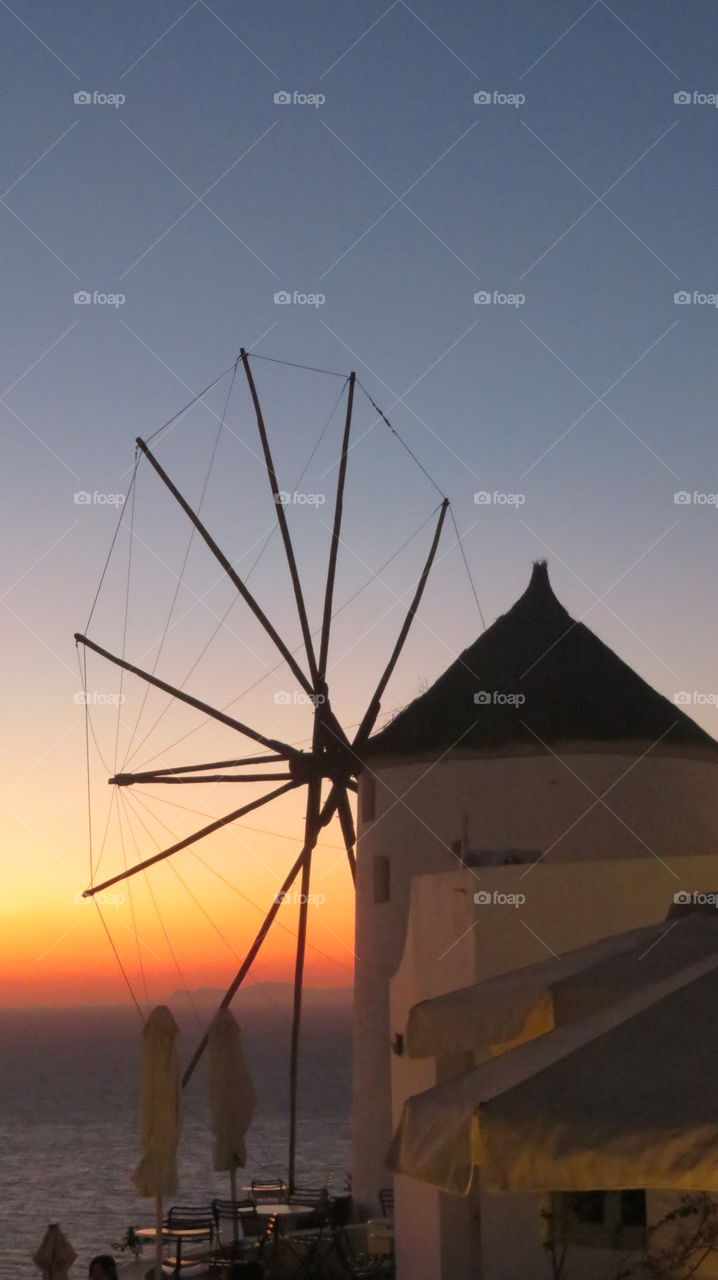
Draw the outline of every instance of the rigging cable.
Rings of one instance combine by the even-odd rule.
[[[155,802],[161,802],[191,814],[205,818],[209,815],[206,810],[196,809],[190,806],[173,801],[162,795],[155,795],[141,790],[136,786],[131,789],[134,796],[142,796]],[[293,841],[296,845],[296,837],[252,826],[244,823],[236,822],[231,825],[239,829],[246,830],[272,837]],[[315,848],[328,849],[345,853],[345,845],[336,845],[318,841]],[[358,727],[358,725],[349,727]]]
[[[449,504],[449,510],[463,561],[483,628],[486,629],[486,624],[479,600],[478,595],[465,552],[463,545],[462,537],[459,533],[451,504]]]
[[[245,893],[234,885],[219,872],[202,858],[195,850],[192,850],[193,856],[208,870],[214,874],[229,888],[262,915],[266,914],[265,910]],[[319,948],[310,943],[307,943],[308,948],[314,951],[323,958],[350,972],[354,972],[347,966],[342,964]],[[143,804],[143,808],[176,840],[177,838],[176,833],[152,812],[148,806]],[[280,927],[293,938],[296,939],[297,934],[287,926],[277,922]],[[212,816],[207,811],[204,816]],[[246,846],[249,852],[251,852],[250,846]],[[189,812],[198,812],[193,810],[189,810]],[[128,794],[127,800],[131,799]],[[144,830],[148,830],[146,826]]]
[[[192,399],[181,409],[147,437],[147,444],[153,440],[164,430],[171,425],[199,401],[219,382],[233,370],[236,372],[237,364],[236,360],[234,364],[220,374],[205,388]]]
[[[139,461],[138,451],[136,450],[132,474],[123,502],[118,509],[118,518],[109,549],[90,611],[85,628],[85,634],[88,633],[91,622],[103,584],[118,535],[124,519],[124,508],[132,492],[135,483]]]
[[[332,621],[348,607],[401,553],[421,532],[434,516],[433,510],[378,569],[346,600],[332,614]],[[251,684],[219,709],[226,711],[245,697],[284,665],[281,659],[274,667],[260,676]],[[199,724],[174,741],[168,746],[145,760],[141,767],[143,769],[159,757],[172,749],[201,729],[208,723],[210,717],[205,717]],[[313,638],[317,636],[322,628],[318,627],[312,632]],[[292,652],[296,654],[302,648],[300,643]],[[307,738],[301,742],[312,740]]]
[[[84,648],[81,656],[78,645],[76,648],[81,683],[84,699],[84,728],[87,802],[88,810],[88,842],[89,864],[89,883],[93,884],[93,837],[92,814],[91,772],[90,761],[90,738],[89,711],[87,695],[87,652]]]
[[[241,958],[224,935],[178,871],[174,864],[171,860],[168,864],[173,873],[199,910],[209,922],[217,934],[236,960],[241,960]],[[128,801],[138,821],[152,841],[158,851],[162,850],[161,845],[153,835],[132,803],[133,797],[127,796]],[[175,833],[149,810],[148,806],[142,805],[176,841],[178,838]]]
[[[134,542],[134,523],[137,486],[133,484],[132,491],[128,546],[127,571],[126,577],[121,656],[124,660],[126,654],[126,647],[130,602],[130,595]],[[116,722],[114,752],[114,772],[117,772],[121,718],[121,708],[124,701],[123,693],[125,672],[121,667],[120,672],[119,693]]]
[[[101,843],[97,860],[91,868],[90,879],[90,886],[94,885],[104,854],[108,838],[112,815],[113,801],[116,801],[116,797],[112,797],[108,809]]]
[[[131,983],[113,939],[104,917],[100,908],[99,903],[93,898],[94,903],[117,962],[141,1021],[144,1025],[145,1020],[143,1012],[137,1000]]]
[[[376,412],[425,476],[443,499],[446,499],[446,495],[431,475],[412,450],[406,443],[392,424],[385,413],[380,409],[359,379],[357,379],[357,384],[362,390]]]
[[[197,908],[208,921],[221,940],[229,950],[235,960],[240,962],[244,959],[233,947],[184,879],[178,871],[173,862],[169,862],[169,866]],[[248,984],[260,989],[263,996],[285,1021],[291,1022],[288,1016],[263,988],[261,983],[254,979]],[[166,824],[160,823],[176,841],[177,835]],[[152,818],[156,816],[147,806],[143,805]],[[159,850],[158,842],[153,837],[153,841]],[[141,817],[136,814],[138,821],[142,822]],[[146,831],[150,834],[146,825],[142,823]],[[197,859],[205,865],[202,859]]]
[[[145,1002],[149,1007],[149,995],[146,975],[141,950],[134,905],[133,891],[130,877],[128,877],[127,882],[132,923],[132,931],[135,937],[137,956],[145,997]],[[120,808],[118,804],[118,823],[124,870],[127,871],[128,867]]]
[[[184,574],[189,558],[195,535],[195,526],[192,524],[182,564],[177,580],[167,619],[160,638],[160,644],[156,654],[152,668],[152,675],[156,672],[168,633],[181,587]],[[235,363],[216,434],[199,499],[197,514],[201,512],[212,472],[237,372],[239,357]],[[146,685],[143,698],[126,749],[123,762],[123,769],[126,764],[149,696],[150,686]]]
[[[145,870],[142,874],[159,923],[182,987],[187,996],[189,1004],[198,1023],[202,1022],[177,957],[154,894],[149,876]],[[139,858],[139,846],[131,823],[128,818],[128,826]],[[126,817],[133,812],[127,803],[127,797],[122,797]]]
[[[303,370],[336,377],[341,377],[348,380],[348,375],[342,372],[323,369],[305,365],[300,363],[283,360],[278,358],[261,355],[250,350],[248,353],[254,360],[262,360]]]
[[[432,485],[442,497],[447,498],[440,487],[416,455],[403,439],[386,415],[375,402],[361,382],[357,379],[358,384],[376,412]],[[486,625],[476,589],[465,552],[462,539],[458,529],[451,502],[449,500],[449,510],[463,561],[482,625],[485,629]]]
[[[182,690],[216,638],[240,598],[234,594],[232,600],[204,646],[178,687]],[[346,389],[347,379],[338,396],[306,462],[294,486],[295,490],[299,486],[326,434]],[[133,751],[126,754],[123,768],[137,754],[174,702],[171,697],[143,738]],[[263,544],[248,571],[245,581],[249,582],[271,540],[277,532],[277,525],[273,523]],[[267,677],[283,665],[283,660],[263,674]],[[161,641],[164,645],[166,631]],[[207,717],[198,727],[207,722]],[[301,645],[292,652],[298,652]]]

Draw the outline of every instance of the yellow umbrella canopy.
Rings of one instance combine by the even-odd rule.
[[[486,1187],[498,1191],[605,1190],[639,1187],[701,1190],[718,1186],[718,1112],[715,1083],[718,1054],[718,956],[714,953],[587,1016],[560,1027],[407,1100],[389,1155],[390,1168],[461,1195],[470,1191],[476,1166],[480,1165]]]
[[[256,1097],[252,1080],[245,1058],[240,1028],[232,1012],[226,1008],[219,1011],[211,1024],[208,1040],[208,1085],[211,1123],[214,1136],[214,1170],[232,1172],[238,1167],[245,1167],[247,1160],[245,1135],[251,1121],[256,1104]]]
[[[33,1257],[34,1262],[42,1272],[44,1280],[67,1280],[69,1269],[77,1256],[76,1252],[57,1223],[52,1223],[48,1227],[41,1243]]]
[[[166,1006],[156,1006],[144,1026],[140,1105],[140,1129],[142,1157],[131,1177],[139,1195],[157,1198],[174,1194],[177,1189],[177,1149],[181,1128],[181,1090],[176,1041],[178,1030],[174,1017]]]

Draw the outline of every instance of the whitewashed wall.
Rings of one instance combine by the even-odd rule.
[[[662,920],[675,891],[718,886],[718,855],[686,855],[676,860],[675,874],[652,856],[627,859],[593,859],[582,862],[546,862],[531,869],[522,866],[485,869],[480,874],[480,888],[492,894],[524,894],[527,902],[521,907],[475,904],[476,878],[468,869],[416,877],[411,884],[409,922],[403,956],[391,983],[390,1018],[391,1032],[404,1029],[409,1008],[416,1002],[469,983],[546,959],[552,951],[559,953],[617,932]],[[475,1189],[468,1198],[449,1196],[406,1177],[395,1179],[397,1239],[397,1280],[529,1280],[549,1275],[542,1245],[541,1195],[505,1196]],[[461,1058],[414,1060],[390,1055],[387,1060],[391,1078],[393,1127],[397,1123],[405,1098],[468,1066]],[[605,1251],[573,1247],[565,1280],[607,1280],[607,1259]],[[653,1192],[648,1198],[649,1219],[658,1220],[672,1199]],[[718,1276],[718,1259],[711,1259],[697,1274],[706,1278]]]
[[[405,944],[412,877],[459,867],[459,860],[449,846],[462,835],[462,815],[466,815],[470,846],[536,848],[549,853],[526,880],[532,887],[523,920],[557,950],[661,917],[678,882],[670,873],[670,864],[684,865],[687,855],[718,853],[718,770],[715,758],[694,748],[674,753],[648,743],[557,748],[563,764],[551,754],[517,751],[501,756],[453,754],[442,761],[373,762],[377,777],[375,818],[364,820],[361,781],[357,881],[354,1077],[354,1192],[359,1204],[376,1213],[378,1188],[388,1182],[383,1158],[391,1128],[389,980],[399,965]],[[580,908],[564,874],[551,876],[551,869],[578,863],[580,868],[597,859],[636,862],[635,874],[651,888],[651,912],[634,896],[620,904],[603,876],[587,875],[582,884],[596,906],[595,912]],[[507,936],[490,938],[481,931],[481,971],[488,973],[535,961],[549,952],[519,923]],[[469,973],[456,982],[453,961],[438,960],[438,950],[426,979],[434,993],[473,980]],[[374,903],[374,858],[388,858],[391,870],[391,896],[388,902]],[[696,888],[718,888],[718,857],[714,873],[706,866],[707,881]],[[473,874],[459,893],[482,887],[486,874]],[[429,937],[437,931],[429,913]],[[539,883],[551,886],[550,899]]]

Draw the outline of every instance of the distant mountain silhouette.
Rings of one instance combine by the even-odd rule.
[[[293,984],[281,982],[250,983],[241,987],[234,997],[231,1007],[236,1011],[275,1008],[291,1008],[293,999]],[[351,1009],[353,997],[353,987],[309,988],[305,987],[303,993],[303,1007],[307,1010]],[[188,991],[176,990],[163,1000],[178,1012],[186,1011],[193,1005],[203,1012],[216,1009],[225,994],[224,990],[203,987]]]

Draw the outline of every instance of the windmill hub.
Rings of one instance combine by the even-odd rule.
[[[357,762],[349,750],[340,746],[334,746],[329,749],[325,748],[309,752],[301,752],[292,757],[288,764],[293,781],[301,785],[320,778],[345,785],[358,771]]]

